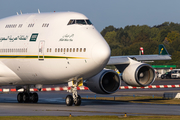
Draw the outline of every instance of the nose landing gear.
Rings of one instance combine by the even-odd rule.
[[[67,106],[72,106],[74,102],[75,107],[76,106],[80,106],[81,104],[81,99],[80,95],[77,94],[77,87],[79,83],[79,80],[73,81],[74,83],[74,85],[72,85],[70,90],[68,92],[72,93],[72,95],[67,95],[66,99],[65,100]]]

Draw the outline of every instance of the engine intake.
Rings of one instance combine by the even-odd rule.
[[[125,83],[132,86],[141,87],[148,86],[152,84],[154,82],[155,78],[155,72],[154,70],[150,65],[142,63],[132,60],[131,61],[131,62],[128,67],[127,66],[123,72],[122,77],[123,81],[127,82]]]
[[[141,64],[143,65],[139,66],[136,72],[136,81],[142,86],[147,86],[151,84],[152,84],[152,83],[154,80],[154,76],[155,74],[153,68],[152,68],[148,65]]]
[[[119,76],[116,72],[112,70],[105,69],[103,70],[99,73],[91,78],[86,80],[85,85],[93,92],[100,94],[109,94],[113,93],[119,89],[120,84],[120,80]]]

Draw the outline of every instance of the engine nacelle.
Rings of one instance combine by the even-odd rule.
[[[148,86],[152,84],[154,82],[155,78],[155,72],[154,70],[150,65],[143,63],[138,62],[131,59],[130,58],[130,63],[128,67],[127,66],[123,72],[122,77],[123,81],[127,84],[131,86],[140,87]]]
[[[93,92],[100,94],[109,94],[113,93],[119,89],[120,83],[121,82],[119,76],[116,72],[112,70],[105,69],[103,70],[99,73],[91,78],[86,80],[85,85],[86,86]]]

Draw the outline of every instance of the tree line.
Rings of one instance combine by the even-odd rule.
[[[132,25],[130,26],[128,25],[123,28],[115,28],[115,27],[111,25],[107,27],[106,27],[101,31],[101,35],[103,36],[110,46],[111,50],[111,54],[112,56],[131,55],[138,55],[139,53],[139,48],[142,47],[144,48],[144,54],[158,54],[158,46],[159,44],[163,44],[165,46],[172,58],[172,60],[166,61],[156,61],[150,64],[159,65],[176,65],[180,67],[180,24],[171,22],[165,22],[159,25],[156,25],[152,27],[145,25]]]

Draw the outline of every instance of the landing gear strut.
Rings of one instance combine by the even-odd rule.
[[[72,93],[72,95],[67,95],[66,99],[65,100],[67,106],[72,106],[74,102],[75,107],[76,106],[80,106],[81,104],[81,99],[80,95],[77,94],[77,90],[78,82],[80,81],[76,80],[78,81],[73,81],[76,83],[72,86],[71,87],[71,88],[68,92]]]
[[[25,89],[24,87],[24,92],[22,92],[18,93],[17,97],[17,101],[20,103],[31,103],[29,102],[37,103],[38,101],[38,94],[34,92],[35,93],[31,93],[30,91],[30,87],[28,85]]]

